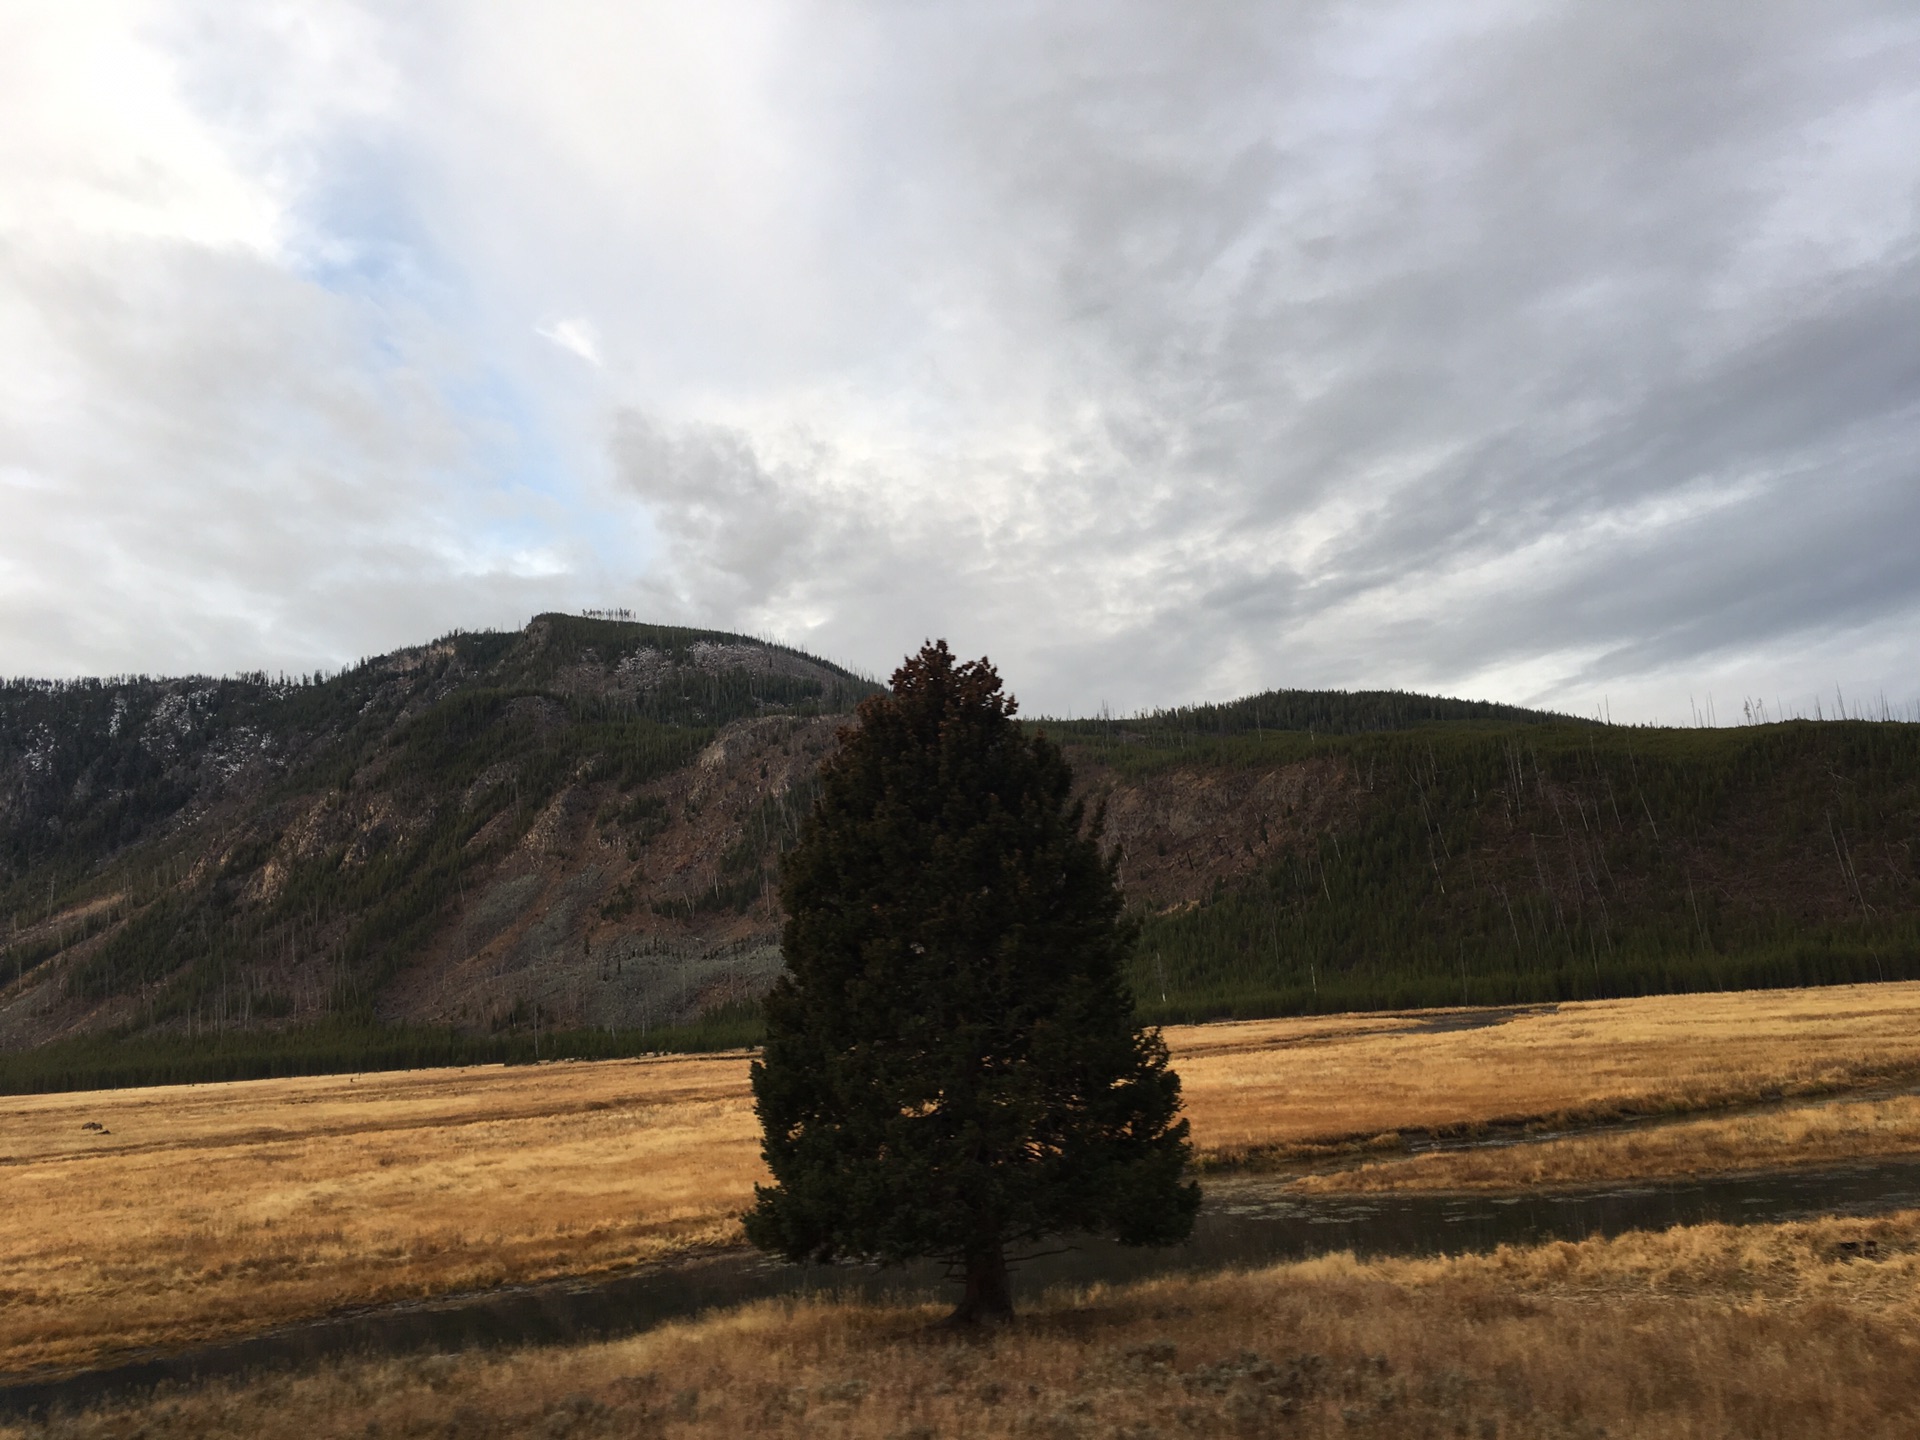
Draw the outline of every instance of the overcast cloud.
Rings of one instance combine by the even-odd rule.
[[[125,4],[0,0],[0,672],[37,674],[326,667],[458,627],[516,626],[537,609],[625,605],[651,617],[770,633],[878,673],[929,634],[995,658],[1031,712],[1170,704],[1282,685],[1399,686],[1673,721],[1699,705],[1920,696],[1920,14],[1911,4],[966,4]]]

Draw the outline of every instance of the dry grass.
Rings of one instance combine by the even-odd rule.
[[[932,1328],[936,1307],[765,1303],[601,1345],[387,1361],[349,1361],[249,1382],[216,1385],[0,1433],[23,1440],[126,1440],[163,1437],[638,1436],[731,1440],[742,1435],[845,1437],[1120,1437],[1124,1440],[1200,1435],[1558,1437],[1632,1436],[1652,1440],[1805,1440],[1813,1436],[1908,1437],[1920,1431],[1920,1212],[1875,1221],[1740,1228],[1714,1226],[1445,1260],[1358,1262],[1344,1255],[1259,1272],[1055,1296],[1009,1330],[972,1340]]]
[[[1882,1100],[1821,1103],[1751,1114],[1684,1120],[1636,1129],[1502,1146],[1430,1153],[1305,1176],[1291,1188],[1313,1193],[1380,1193],[1400,1191],[1500,1191],[1611,1180],[1648,1180],[1781,1168],[1898,1155],[1920,1155],[1920,1096],[1900,1096]]]
[[[8,1222],[0,1237],[0,1372],[87,1363],[112,1350],[213,1339],[339,1308],[620,1266],[736,1239],[741,1196],[758,1169],[758,1132],[743,1085],[744,1060],[737,1056],[506,1069],[495,1067],[16,1098],[0,1103],[0,1140]]]
[[[0,1247],[0,1373],[82,1366],[137,1347],[171,1347],[253,1331],[346,1307],[629,1266],[698,1246],[732,1243],[760,1164],[741,1055],[517,1068],[485,1068],[0,1099],[0,1160],[8,1217]],[[1169,1031],[1201,1153],[1223,1163],[1331,1153],[1386,1133],[1670,1111],[1863,1084],[1920,1070],[1920,983],[1595,1003],[1527,1014],[1483,1030],[1430,1031],[1419,1017],[1356,1016],[1179,1028]]]
[[[1167,1031],[1183,1081],[1197,1141],[1210,1156],[1230,1163],[1307,1157],[1387,1140],[1406,1131],[1465,1133],[1496,1126],[1567,1125],[1716,1108],[1775,1097],[1836,1092],[1920,1074],[1920,982],[1818,989],[1656,997],[1565,1005],[1554,1011],[1527,1011],[1500,1025],[1454,1032],[1422,1029],[1416,1017],[1347,1016],[1178,1028]]]

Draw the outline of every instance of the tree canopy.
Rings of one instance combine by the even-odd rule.
[[[1100,1232],[1130,1244],[1173,1244],[1188,1235],[1200,1196],[1183,1174],[1190,1154],[1175,1075],[1159,1034],[1140,1025],[1122,972],[1132,939],[1116,884],[1058,746],[1014,722],[1016,704],[987,660],[957,664],[944,641],[927,645],[893,674],[891,692],[867,698],[823,772],[817,801],[782,869],[785,972],[766,1001],[766,1046],[751,1075],[773,1185],[760,1187],[745,1223],[753,1243],[794,1260],[947,1258],[965,1273],[957,1320],[1010,1315],[1007,1248],[1051,1235]]]

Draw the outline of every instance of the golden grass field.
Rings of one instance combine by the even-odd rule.
[[[622,1266],[738,1239],[735,1218],[760,1163],[741,1057],[515,1068],[492,1067],[12,1098],[0,1102],[0,1148],[9,1222],[0,1238],[0,1371],[86,1364],[114,1350],[209,1340],[352,1306]]]
[[[1148,1440],[1197,1435],[1488,1437],[1499,1440],[1635,1437],[1639,1440],[1909,1440],[1920,1428],[1920,1212],[1870,1221],[1687,1229],[1426,1261],[1326,1258],[1253,1272],[1052,1295],[1011,1329],[971,1337],[936,1328],[937,1307],[768,1301],[608,1343],[392,1360],[354,1360],[164,1395],[33,1426],[0,1427],[0,1436],[39,1440],[307,1440],[375,1436],[643,1436],[719,1440],[741,1437],[1115,1437]]]
[[[1213,1162],[1240,1163],[1304,1159],[1387,1143],[1407,1131],[1473,1134],[1493,1126],[1586,1126],[1632,1116],[1681,1114],[1786,1097],[1842,1093],[1882,1083],[1920,1079],[1920,982],[1804,990],[1744,992],[1582,1003],[1519,1014],[1504,1024],[1454,1031],[1424,1027],[1457,1018],[1461,1012],[1429,1012],[1429,1019],[1362,1015],[1173,1028],[1166,1033],[1184,1084],[1197,1146]]]
[[[1652,1180],[1904,1155],[1920,1155],[1920,1096],[1902,1095],[1877,1100],[1820,1102],[1742,1114],[1686,1119],[1641,1129],[1582,1134],[1518,1144],[1434,1152],[1320,1171],[1297,1179],[1291,1188],[1310,1193],[1350,1193],[1506,1191],[1532,1187],[1574,1185],[1602,1180]]]
[[[738,1239],[736,1218],[760,1172],[743,1055],[518,1067],[491,1067],[0,1099],[0,1158],[8,1220],[0,1241],[0,1373],[42,1372],[99,1363],[129,1351],[225,1338],[353,1306],[620,1268]],[[1920,1076],[1920,983],[1590,1003],[1528,1013],[1480,1029],[1432,1029],[1436,1016],[1351,1016],[1177,1028],[1168,1032],[1201,1156],[1214,1164],[1268,1164],[1384,1150],[1397,1134],[1697,1112],[1777,1097],[1837,1093]],[[1742,1132],[1733,1117],[1701,1142],[1694,1168],[1746,1168],[1833,1156],[1850,1144],[1902,1147],[1913,1111],[1884,1108],[1887,1124]],[[1603,1147],[1553,1173],[1586,1179],[1633,1156]]]

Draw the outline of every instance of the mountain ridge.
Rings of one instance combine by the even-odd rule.
[[[325,677],[7,682],[0,695],[0,1069],[66,1047],[123,1054],[255,1044],[257,1065],[337,1028],[367,1055],[403,1033],[413,1055],[508,1056],[565,1043],[576,1054],[750,1037],[753,1002],[778,969],[777,863],[812,801],[812,775],[871,680],[798,650],[730,633],[545,614],[520,631],[456,633]],[[1033,719],[1068,749],[1142,929],[1133,982],[1149,1012],[1166,1018],[1614,993],[1919,974],[1920,725],[1825,722],[1698,732],[1624,728],[1514,707],[1402,693],[1276,691],[1223,704],[1086,720]]]

